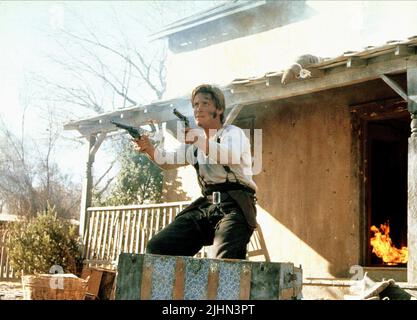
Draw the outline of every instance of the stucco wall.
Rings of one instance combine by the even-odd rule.
[[[164,98],[169,98],[189,94],[193,87],[201,83],[213,83],[221,85],[228,85],[233,79],[245,77],[260,76],[268,72],[284,70],[298,55],[309,53],[324,57],[334,57],[342,54],[347,51],[363,50],[367,46],[377,46],[385,44],[388,40],[402,40],[417,34],[416,14],[417,10],[417,2],[406,1],[319,1],[306,1],[305,15],[301,19],[299,10],[286,11],[282,14],[293,15],[293,22],[271,30],[212,45],[196,50],[179,53],[169,52],[167,60],[167,90]],[[186,30],[183,37],[186,38]]]

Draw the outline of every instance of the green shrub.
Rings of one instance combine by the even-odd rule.
[[[8,227],[9,236],[6,245],[11,265],[18,275],[26,274],[45,273],[49,273],[51,267],[57,265],[62,267],[65,273],[79,274],[80,268],[82,266],[81,245],[78,233],[76,228],[68,223],[58,219],[54,208],[49,208],[45,212],[39,213],[36,218],[27,221],[19,222],[12,224]]]

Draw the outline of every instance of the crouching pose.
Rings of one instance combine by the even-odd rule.
[[[182,256],[193,256],[204,246],[213,245],[212,256],[218,258],[245,259],[247,246],[256,224],[255,194],[257,187],[252,178],[252,165],[249,139],[245,135],[242,129],[233,125],[224,125],[225,99],[223,93],[219,88],[205,84],[197,87],[192,92],[191,99],[195,121],[198,128],[185,128],[185,141],[174,151],[169,151],[174,153],[185,152],[187,161],[183,165],[193,164],[196,170],[199,184],[203,195],[178,214],[172,223],[167,226],[158,233],[149,241],[146,249],[146,253]],[[174,164],[162,164],[159,160],[165,158],[168,151],[153,146],[146,135],[135,141],[137,151],[145,153],[163,169],[172,168]],[[182,165],[176,162],[175,166]]]

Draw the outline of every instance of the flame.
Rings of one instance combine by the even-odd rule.
[[[373,225],[370,229],[374,234],[370,241],[373,248],[372,252],[374,253],[386,263],[389,265],[395,265],[401,263],[407,263],[408,259],[408,251],[407,247],[403,247],[400,249],[396,248],[392,243],[392,241],[389,235],[390,229],[389,222],[385,223],[386,224],[381,224],[379,229]]]

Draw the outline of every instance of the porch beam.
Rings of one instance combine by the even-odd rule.
[[[349,57],[346,63],[346,68],[352,68],[365,67],[367,63],[367,60],[359,57]]]
[[[93,162],[94,160],[95,155],[102,143],[105,139],[107,135],[107,133],[103,132],[105,133],[100,133],[95,140],[94,144],[90,149],[89,157],[93,157]]]
[[[187,117],[193,116],[190,99],[179,98],[168,101],[170,103],[157,103],[148,107],[140,107],[128,109],[100,115],[92,118],[72,122],[64,125],[64,130],[78,130],[84,137],[88,137],[93,134],[116,131],[119,130],[115,125],[110,122],[112,120],[128,125],[139,127],[143,125],[147,125],[151,121],[159,123],[165,122],[177,119],[172,110],[175,108]]]
[[[397,56],[407,56],[415,53],[415,47],[412,47],[406,44],[400,44],[395,47],[395,49],[394,54]]]
[[[406,101],[409,101],[409,98],[406,92],[402,89],[400,85],[388,76],[383,74],[382,76],[381,74],[381,79],[389,86],[400,96]]]
[[[302,80],[292,83],[290,83],[285,86],[278,84],[267,86],[247,86],[245,90],[240,90],[232,92],[228,90],[226,97],[231,104],[243,104],[247,105],[288,98],[340,87],[349,86],[355,84],[377,79],[382,75],[389,74],[405,73],[407,69],[407,62],[416,62],[417,58],[415,54],[407,59],[403,57],[390,58],[381,56],[369,60],[366,67],[358,68],[348,68],[342,66],[329,70],[325,77]]]
[[[280,82],[267,77],[263,80],[254,84],[247,79],[247,84],[232,85],[222,88],[227,102],[226,107],[228,109],[237,105],[248,105],[293,97],[350,85],[380,78],[381,75],[406,73],[408,63],[417,61],[417,54],[409,56],[384,55],[367,59],[357,59],[349,68],[347,63],[342,61],[340,66],[333,67],[325,70],[318,77],[314,77],[289,83],[284,86]],[[64,125],[64,130],[77,130],[88,139],[89,135],[104,132],[116,131],[115,126],[111,124],[110,120],[121,121],[126,124],[137,126],[145,125],[152,120],[160,123],[177,119],[172,112],[174,107],[188,117],[192,117],[192,111],[188,97],[181,97],[152,104],[148,106],[140,106],[127,109],[123,109],[91,118],[72,122]],[[363,66],[356,68],[352,67],[358,60],[363,60]],[[416,103],[417,95],[409,96]]]
[[[417,105],[415,101],[410,99],[408,102],[408,109],[411,114],[412,121],[411,122],[411,135],[408,141],[408,211],[407,242],[408,249],[407,280],[410,283],[417,283]],[[409,63],[407,70],[407,79],[408,97],[416,97],[417,93],[417,64],[415,61]]]
[[[241,111],[243,109],[244,105],[237,105],[232,108],[232,109],[229,113],[225,121],[224,125],[232,124],[233,122],[237,117]]]

